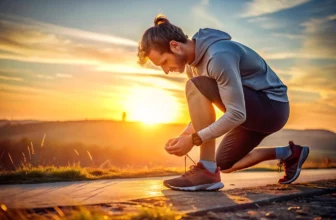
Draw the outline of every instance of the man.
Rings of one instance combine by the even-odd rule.
[[[139,45],[138,51],[139,63],[144,65],[148,59],[156,65],[161,67],[166,74],[170,72],[178,72],[182,73],[186,70],[189,79],[186,84],[186,92],[191,122],[180,136],[167,142],[165,149],[168,153],[178,156],[186,155],[195,145],[200,147],[200,161],[182,176],[164,181],[164,185],[172,189],[193,191],[200,190],[217,190],[225,186],[220,180],[220,172],[228,173],[252,166],[262,161],[278,159],[285,168],[285,175],[277,181],[282,184],[292,183],[299,176],[301,168],[309,153],[309,147],[297,145],[290,141],[288,146],[281,147],[253,149],[267,136],[281,129],[287,122],[290,111],[287,93],[287,88],[272,69],[268,65],[256,52],[246,46],[231,40],[231,36],[223,31],[208,28],[200,29],[190,40],[180,28],[170,23],[166,17],[159,15],[154,20],[154,26],[146,30]],[[216,121],[215,112],[212,103],[226,113]],[[225,135],[215,154],[215,139],[225,134]]]

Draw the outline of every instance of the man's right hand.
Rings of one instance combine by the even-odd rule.
[[[169,146],[173,145],[177,142],[176,138],[171,138],[173,139],[169,139],[165,145],[165,148]]]

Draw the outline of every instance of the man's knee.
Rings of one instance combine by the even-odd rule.
[[[197,89],[192,79],[190,79],[186,82],[185,89],[186,91],[191,90]]]
[[[218,149],[220,150],[217,150],[216,155],[216,159],[217,167],[220,167],[220,170],[226,170],[231,168],[235,163],[235,162],[231,157],[231,161],[228,156],[229,155],[225,155],[225,157],[221,152],[222,149]]]
[[[189,79],[186,83],[185,89],[186,95],[186,97],[188,100],[200,94],[200,93],[196,86],[192,80],[193,79]]]
[[[221,172],[222,171],[227,170],[231,168],[232,168],[235,163],[236,162],[230,162],[217,160],[216,163],[217,161],[217,167],[220,167]]]

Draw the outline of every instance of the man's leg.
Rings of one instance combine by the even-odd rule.
[[[281,103],[281,106],[273,106],[268,102],[268,98],[263,93],[257,92],[248,88],[244,87],[244,91],[247,114],[247,121],[238,128],[234,129],[225,136],[221,144],[217,153],[217,160],[225,161],[226,160],[231,163],[231,168],[224,171],[225,172],[230,172],[252,166],[263,161],[277,159],[286,159],[292,154],[289,146],[273,148],[259,148],[252,151],[251,150],[258,146],[261,141],[267,136],[275,131],[280,129],[285,123],[286,117],[274,115],[272,112],[275,107],[279,110],[285,108],[283,112],[285,116],[287,109]],[[213,106],[210,104],[213,103],[224,112],[226,111],[225,107],[222,102],[219,93],[216,81],[206,77],[200,76],[192,79],[188,81],[186,89],[190,115],[193,122],[199,124],[197,131],[210,124],[213,122],[215,116],[207,122],[202,121],[203,117],[208,116],[208,118],[213,111]],[[228,150],[233,148],[235,152],[230,152],[227,157],[223,157],[223,152],[228,152]],[[279,119],[270,123],[269,123],[268,117],[274,117]],[[206,149],[207,145],[203,145],[203,152],[207,152]],[[201,102],[205,108],[197,108]],[[255,131],[253,128],[264,131],[263,132]],[[231,162],[225,158],[231,158]],[[223,166],[222,162],[218,163]],[[234,156],[237,152],[239,154]]]
[[[194,128],[196,132],[206,127],[215,122],[216,118],[215,111],[213,106],[210,100],[205,97],[196,87],[194,83],[190,79],[186,84],[186,93],[188,104],[190,117]],[[200,159],[207,161],[215,161],[215,140],[211,140],[203,143],[200,147]]]
[[[283,147],[265,148],[258,148],[253,150],[241,159],[234,163],[232,167],[228,166],[224,168],[221,172],[226,173],[230,173],[234,171],[239,170],[253,166],[263,161],[270,160],[278,159],[285,164],[285,175],[277,181],[282,184],[287,184],[291,183],[297,179],[300,173],[303,164],[307,158],[309,154],[309,148],[306,146],[302,146],[294,144],[294,142],[290,141],[288,146]]]
[[[270,148],[262,152],[258,149],[252,150],[257,147],[264,138],[270,134],[262,133],[246,129],[240,126],[237,127],[226,134],[218,147],[216,157],[217,165],[221,168],[222,172],[231,172],[235,170],[241,169],[252,166],[259,162],[271,159],[275,159],[275,148]]]
[[[220,173],[215,161],[215,140],[211,140],[204,143],[200,146],[200,162],[189,171],[179,177],[166,180],[163,183],[166,187],[178,190],[194,191],[201,190],[206,190],[210,191],[214,190],[218,190],[224,187],[224,185],[221,181],[220,177]],[[186,94],[191,120],[195,131],[198,131],[212,124],[216,120],[214,107],[212,105],[212,99],[214,95],[219,97],[218,88],[216,82],[206,77],[196,77],[189,80],[186,85]],[[217,92],[215,91],[217,87]]]
[[[255,165],[261,162],[269,160],[273,160],[277,159],[281,160],[285,160],[291,156],[292,155],[292,151],[290,147],[291,146],[285,146],[283,147],[275,147],[271,148],[271,147],[266,148],[266,147],[261,148],[257,148],[253,150],[237,162],[230,168],[225,170],[222,170],[223,173],[231,173],[231,172],[247,168]]]
[[[246,121],[240,126],[230,131],[224,138],[218,150],[216,159],[218,164],[224,172],[230,172],[252,166],[260,162],[268,160],[279,159],[284,162],[289,169],[286,169],[286,174],[280,183],[288,183],[295,180],[300,172],[301,166],[307,157],[309,152],[308,147],[303,147],[290,142],[288,146],[271,148],[260,148],[252,150],[259,145],[262,140],[267,136],[281,129],[287,122],[289,114],[289,103],[284,103],[275,101],[268,98],[266,94],[261,91],[256,91],[247,87],[243,87],[244,93],[247,117]],[[222,102],[218,90],[216,80],[202,76],[193,78],[188,82],[187,93],[188,89],[191,94],[188,98],[190,115],[192,118],[193,123],[200,123],[197,131],[210,124],[211,120],[204,124],[199,119],[209,114],[210,110],[203,109],[198,110],[196,106],[201,99],[206,103],[208,99],[224,112],[226,111],[225,107]],[[206,144],[202,152],[207,152]],[[209,109],[212,107],[208,103]],[[231,152],[230,149],[236,149]],[[228,150],[231,153],[227,154]],[[192,101],[194,99],[199,101]]]
[[[271,160],[279,159],[284,160],[290,157],[292,153],[290,146],[277,147],[269,148],[261,148],[253,149],[257,147],[264,138],[272,133],[267,134],[250,130],[243,127],[239,126],[226,134],[220,144],[217,150],[216,160],[219,167],[221,167],[221,172],[228,173],[250,167],[264,161]]]
[[[219,152],[217,158],[217,165],[223,166],[222,161],[226,161],[231,163],[230,166],[242,158],[245,157],[226,172],[229,172],[248,167],[265,160],[274,159],[275,151],[274,149],[268,149],[262,152],[259,149],[252,154],[247,154],[260,143],[262,139],[268,135],[242,128],[237,128],[226,135],[219,148]],[[193,124],[196,131],[198,131],[214,122],[215,120],[215,113],[212,104],[213,102],[223,111],[225,111],[225,107],[222,103],[219,94],[216,82],[212,79],[204,77],[196,77],[188,81],[186,87],[186,92],[188,103],[190,116]],[[201,147],[201,152],[200,157],[201,161],[214,161],[215,149],[215,140],[204,143]],[[228,154],[224,155],[226,151]],[[232,155],[234,154],[240,154],[238,155]]]
[[[215,121],[215,112],[212,103],[215,103],[223,111],[225,111],[225,107],[220,105],[221,100],[217,90],[217,84],[211,79],[204,77],[196,77],[186,83],[186,94],[188,102],[189,112],[195,131],[198,131],[206,127]],[[237,129],[226,136],[225,140],[222,141],[226,143],[225,149],[227,147],[231,148],[231,144],[235,139],[239,139],[241,141],[235,141],[236,145],[239,145],[242,149],[235,146],[236,152],[242,153],[237,158],[232,161],[236,162],[234,166],[224,172],[230,172],[252,166],[262,161],[276,159],[275,154],[275,149],[257,149],[248,154],[247,153],[257,146],[265,136],[270,135],[247,130],[242,128],[241,129]],[[215,140],[211,140],[201,145],[200,152],[200,157],[201,161],[204,165],[211,164],[207,161],[215,161]],[[213,164],[212,171],[215,171],[217,166]],[[244,143],[245,139],[242,139],[242,135],[246,136],[246,144]],[[253,137],[254,141],[250,141]],[[222,156],[220,159],[223,160]],[[237,162],[240,158],[241,160]]]
[[[258,148],[253,150],[237,162],[230,168],[225,170],[220,171],[224,173],[230,173],[239,170],[247,168],[255,165],[261,162],[269,160],[273,160],[276,159],[276,152],[275,148]]]

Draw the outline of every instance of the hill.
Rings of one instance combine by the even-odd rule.
[[[10,125],[25,124],[35,123],[39,123],[41,121],[35,120],[9,120],[3,119],[1,120],[0,121],[0,127],[6,125]]]
[[[183,159],[165,153],[163,148],[167,140],[180,134],[184,129],[186,125],[178,124],[162,124],[150,125],[134,122],[126,122],[102,120],[95,121],[88,121],[40,122],[24,124],[7,124],[0,127],[0,154],[6,152],[11,152],[14,161],[22,161],[22,151],[27,155],[27,145],[40,146],[42,138],[46,135],[43,148],[46,152],[43,156],[45,160],[57,165],[56,160],[60,164],[65,164],[78,161],[83,165],[93,165],[86,152],[89,151],[94,159],[96,166],[106,162],[113,165],[122,166],[148,165],[152,164],[162,166],[168,165],[173,166],[178,165],[183,166]],[[293,140],[297,144],[309,146],[311,150],[310,159],[322,161],[325,158],[336,160],[336,134],[327,130],[301,130],[283,129],[269,136],[262,141],[260,146],[283,146],[287,145],[289,140]],[[199,148],[195,147],[189,155],[197,161]],[[217,147],[222,138],[216,140]],[[77,152],[81,156],[80,161]]]
[[[41,140],[45,133],[48,140],[56,140],[62,142],[79,142],[119,148],[125,146],[137,144],[139,147],[143,144],[147,146],[164,144],[166,140],[179,134],[186,126],[182,124],[166,124],[148,125],[136,122],[125,122],[105,120],[98,120],[94,121],[81,121],[47,122],[23,123],[8,125],[3,125],[0,129],[0,139],[12,139],[17,140],[26,137],[32,140]],[[293,140],[301,145],[306,145],[321,150],[334,151],[336,146],[336,134],[327,130],[303,130],[283,129],[265,138],[259,146],[282,146],[288,144],[288,140]],[[222,138],[217,139],[218,145]]]

